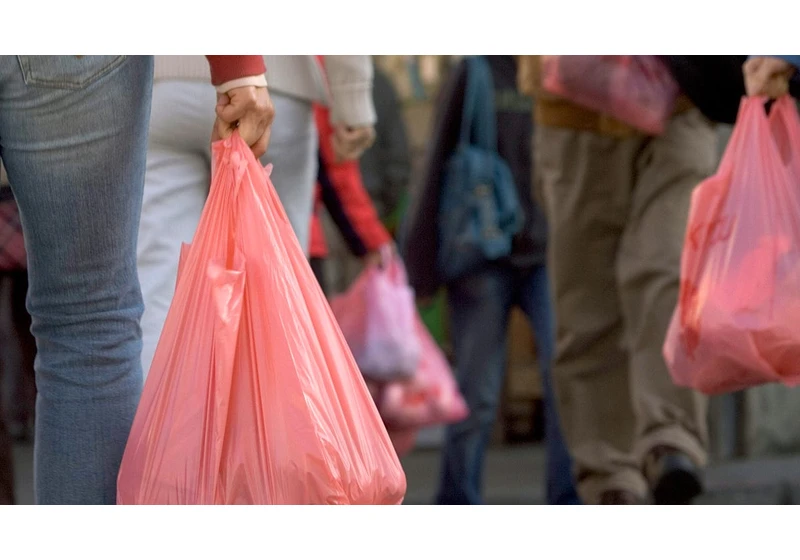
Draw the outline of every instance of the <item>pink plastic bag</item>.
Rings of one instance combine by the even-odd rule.
[[[159,342],[123,458],[118,481],[118,504],[399,504],[406,490],[405,477],[392,443],[353,358],[299,244],[268,176],[237,133],[230,138],[214,144],[211,190],[192,244],[184,247],[175,294]]]
[[[414,377],[407,381],[389,383],[383,388],[378,403],[380,413],[387,427],[391,430],[419,429],[428,426],[460,422],[468,416],[468,408],[460,392],[450,367],[444,355],[418,315],[415,315],[415,328],[422,345],[422,352],[420,365]]]
[[[411,377],[416,370],[420,359],[420,343],[415,335],[414,322],[416,311],[414,293],[408,284],[404,266],[398,256],[391,256],[387,253],[384,257],[385,266],[371,266],[362,273],[347,292],[333,298],[330,305],[362,373],[367,378],[379,381],[387,381]]]
[[[653,135],[661,135],[674,108],[680,89],[666,65],[656,56],[633,55],[555,56],[542,56],[542,86],[545,91],[597,112],[608,115],[645,133]]]
[[[693,195],[681,268],[680,298],[666,337],[664,356],[676,383],[710,394],[734,391],[769,382],[779,382],[789,386],[800,386],[800,191],[800,119],[793,101],[788,97],[776,101],[769,117],[764,113],[764,99],[750,98],[743,100],[735,127],[717,174],[699,185]]]

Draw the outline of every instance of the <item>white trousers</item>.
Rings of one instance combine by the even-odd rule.
[[[207,197],[210,181],[210,137],[213,127],[216,96],[213,86],[201,82],[171,81],[158,83],[154,86],[148,145],[145,185],[137,254],[139,275],[145,306],[142,322],[143,338],[142,366],[147,376],[174,292],[181,244],[191,242]],[[308,252],[310,225],[318,162],[317,152],[318,140],[311,104],[294,98],[272,94],[275,116],[268,153],[260,160],[263,164],[274,163],[271,178],[302,247]]]

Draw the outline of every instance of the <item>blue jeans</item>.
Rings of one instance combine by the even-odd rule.
[[[456,373],[461,390],[470,409],[470,415],[465,421],[448,427],[437,504],[480,504],[485,452],[490,440],[505,377],[507,330],[511,308],[518,305],[531,321],[537,345],[537,353],[543,383],[546,431],[547,466],[546,471],[546,498],[548,504],[579,504],[572,473],[572,463],[561,432],[551,376],[551,362],[553,354],[553,315],[547,274],[544,265],[523,271],[500,264],[490,264],[484,271],[447,285],[452,340],[454,348]]]
[[[29,280],[28,307],[37,344],[36,371],[37,388],[34,477],[37,504],[115,504],[117,473],[142,388],[140,319],[144,309],[136,269],[136,245],[142,197],[153,68],[152,57],[118,56],[0,56],[0,154],[19,205],[28,254]]]

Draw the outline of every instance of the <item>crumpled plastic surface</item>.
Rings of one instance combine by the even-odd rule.
[[[191,246],[184,246],[175,294],[152,365],[123,458],[118,480],[118,504],[400,504],[406,491],[405,476],[390,439],[353,358],[299,244],[268,176],[238,134],[213,145],[212,188]]]
[[[397,255],[390,255],[385,251],[383,266],[372,265],[364,270],[348,290],[332,299],[330,305],[360,369],[365,378],[380,381],[388,381],[412,377],[419,365],[421,350],[420,343],[415,333],[414,323],[416,312],[414,293],[408,283],[403,263]]]
[[[422,345],[422,357],[418,370],[411,380],[388,383],[382,387],[378,401],[378,409],[390,433],[422,428],[442,424],[450,424],[460,422],[468,416],[469,412],[447,360],[419,316],[415,316],[415,331]]]
[[[743,99],[735,128],[717,173],[697,187],[693,195],[681,267],[680,297],[664,343],[664,355],[675,383],[711,394],[734,391],[770,382],[779,382],[789,386],[800,386],[800,119],[793,101],[787,97],[776,101],[768,118],[761,98]]]
[[[545,91],[597,112],[608,115],[647,134],[658,135],[663,133],[680,91],[679,87],[665,63],[655,56],[641,55],[542,55],[542,86]]]

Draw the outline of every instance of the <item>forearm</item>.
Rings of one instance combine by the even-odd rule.
[[[373,73],[372,57],[368,55],[330,55],[325,57],[325,65],[331,92],[333,98],[331,118],[332,122],[344,124],[351,127],[373,126],[377,119],[372,95]]]

